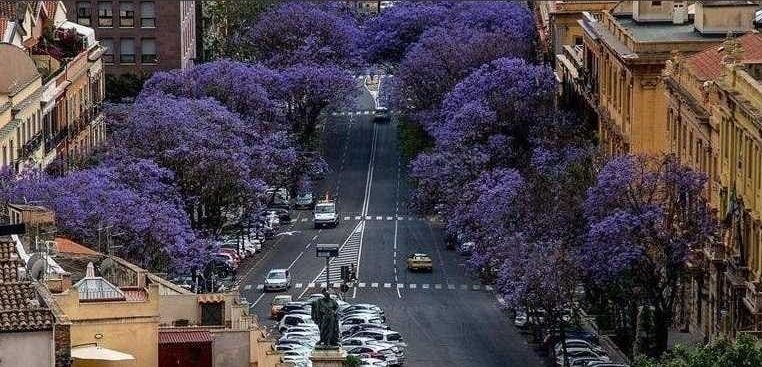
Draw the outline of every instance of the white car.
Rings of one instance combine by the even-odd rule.
[[[364,358],[372,358],[381,359],[387,362],[388,365],[399,365],[400,363],[397,358],[396,354],[389,348],[385,346],[369,345],[364,346],[359,346],[347,348],[346,350],[348,354],[358,356]]]
[[[279,331],[284,332],[290,327],[296,326],[305,327],[311,327],[311,325],[316,325],[309,315],[299,314],[289,314],[284,316],[281,320],[279,324]]]
[[[386,367],[390,365],[385,361],[380,359],[372,358],[362,358],[359,365],[357,366],[359,366]]]
[[[359,324],[364,324],[368,323],[381,325],[385,322],[376,314],[371,314],[368,313],[364,314],[354,314],[350,316],[342,318],[339,323],[339,332],[344,333],[352,327]]]
[[[402,337],[399,333],[391,330],[375,329],[377,330],[367,330],[361,331],[351,336],[354,337],[363,337],[372,338],[378,341],[384,342],[405,349],[407,346]]]
[[[384,312],[379,306],[371,304],[355,304],[339,309],[339,314],[342,316],[352,313],[356,312],[369,313],[376,313],[381,316],[384,317]]]
[[[318,341],[319,339],[319,333],[309,332],[295,331],[287,330],[287,331],[283,333],[281,339],[296,339],[307,338],[311,340]]]
[[[288,290],[291,286],[291,277],[290,273],[288,269],[274,269],[270,270],[265,278],[264,285],[264,291],[271,291]]]
[[[339,298],[336,294],[332,293],[331,292],[330,297],[330,298],[336,301],[338,305],[338,309],[341,310],[347,307],[351,305]],[[304,301],[308,303],[311,303],[316,300],[324,298],[324,295],[320,293],[313,293],[315,294],[310,294]]]
[[[586,348],[591,350],[597,353],[605,353],[605,351],[600,347],[586,340],[580,339],[566,339],[566,346],[567,350],[574,348]],[[556,355],[560,354],[562,352],[563,346],[561,342],[559,342],[554,346],[554,351]]]
[[[593,357],[605,362],[609,362],[611,360],[605,354],[597,353],[588,348],[567,348],[566,353],[569,359],[569,360],[577,358],[588,357]],[[556,359],[556,366],[564,366],[564,353],[558,353]]]
[[[396,355],[399,363],[404,362],[405,358],[405,353],[404,349],[397,346],[370,338],[366,337],[352,337],[348,338],[341,339],[341,344],[344,349],[346,349],[357,346],[364,346],[368,345],[381,346],[391,349]]]

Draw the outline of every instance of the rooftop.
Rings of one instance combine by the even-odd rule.
[[[625,30],[631,33],[634,40],[641,42],[681,42],[700,41],[709,38],[716,39],[716,37],[708,37],[696,31],[693,23],[678,24],[674,24],[670,22],[655,22],[639,23],[633,20],[631,15],[618,14],[614,16],[619,25]],[[724,37],[723,34],[718,37]]]
[[[37,292],[37,286],[29,280],[22,277],[18,270],[19,267],[23,268],[25,264],[18,255],[14,242],[4,239],[0,239],[0,332],[20,332],[46,330],[51,330],[56,318]]]
[[[197,329],[161,329],[159,332],[159,344],[200,344],[213,342],[214,338],[211,332],[207,330]]]
[[[688,65],[694,75],[702,81],[715,80],[721,76],[723,68],[722,61],[726,54],[724,45],[720,45],[711,47],[701,52],[687,58]],[[742,63],[762,63],[762,34],[758,33],[750,33],[737,39],[738,43],[743,50],[743,52],[740,57]]]

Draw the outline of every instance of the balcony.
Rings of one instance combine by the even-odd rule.
[[[41,131],[32,136],[22,147],[18,149],[18,156],[20,160],[25,160],[29,157],[42,146],[43,140],[43,135]]]

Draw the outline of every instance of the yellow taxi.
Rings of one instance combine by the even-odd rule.
[[[430,256],[426,254],[422,253],[414,253],[409,256],[407,260],[407,268],[411,271],[426,271],[430,272],[433,271],[433,262]]]

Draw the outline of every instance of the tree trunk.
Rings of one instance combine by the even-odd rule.
[[[654,314],[654,327],[655,331],[654,350],[654,354],[658,356],[662,355],[668,349],[668,339],[672,316],[670,311],[665,311],[658,307],[656,307]]]

